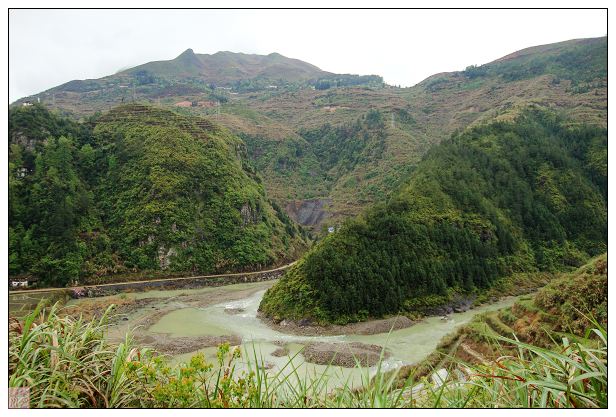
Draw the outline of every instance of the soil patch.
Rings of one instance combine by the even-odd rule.
[[[232,315],[240,314],[241,313],[245,311],[245,309],[241,308],[225,308],[224,312],[227,314]]]
[[[289,352],[288,348],[284,347],[279,347],[271,353],[271,356],[278,357],[283,357],[288,355],[289,353]]]
[[[224,343],[228,343],[233,346],[241,345],[242,338],[238,336],[210,336],[188,337],[175,337],[146,335],[138,337],[135,340],[141,345],[148,346],[159,352],[172,355],[183,354],[193,352],[208,347],[217,347]]]
[[[331,364],[337,366],[349,368],[353,368],[359,363],[363,366],[373,366],[377,364],[383,353],[383,358],[390,356],[387,351],[383,352],[382,346],[365,344],[358,342],[350,343],[310,343],[305,346],[303,353],[305,360],[310,363],[325,365]]]

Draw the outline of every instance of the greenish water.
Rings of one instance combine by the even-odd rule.
[[[242,338],[242,358],[239,368],[248,368],[248,362],[267,364],[271,372],[291,373],[295,367],[298,376],[309,378],[326,374],[329,387],[339,386],[346,383],[352,386],[358,386],[376,373],[376,368],[356,369],[312,364],[305,362],[301,352],[304,345],[311,342],[358,342],[383,346],[392,354],[380,366],[385,371],[420,361],[433,352],[442,338],[470,320],[477,314],[511,306],[517,298],[509,297],[493,304],[482,306],[466,312],[451,314],[447,321],[437,317],[428,318],[408,328],[374,335],[298,336],[271,329],[257,317],[257,309],[265,291],[274,282],[261,282],[188,290],[153,291],[136,293],[126,293],[120,296],[136,300],[154,297],[154,302],[134,311],[110,331],[110,337],[120,338],[131,329],[139,327],[143,318],[159,309],[172,310],[163,315],[144,332],[160,336],[175,337],[215,336],[236,335]],[[176,355],[171,360],[176,363],[186,361],[197,352],[203,352],[210,361],[216,362],[216,348],[209,347],[187,354]],[[185,296],[199,300],[229,300],[201,308],[185,304]],[[289,356],[277,357],[271,354],[282,345],[289,350]],[[112,302],[111,296],[96,299],[104,303],[107,299]],[[83,300],[70,300],[69,304],[79,303]],[[237,314],[229,314],[229,309],[236,309]]]
[[[292,357],[299,352],[305,344],[311,342],[359,342],[384,346],[392,355],[381,364],[383,370],[394,369],[402,365],[418,362],[434,351],[441,338],[472,319],[477,314],[511,306],[516,298],[510,297],[491,305],[482,306],[466,312],[453,314],[446,320],[436,317],[428,318],[410,327],[388,333],[372,335],[308,336],[298,336],[273,330],[257,318],[257,310],[265,290],[259,290],[249,297],[240,300],[225,302],[204,308],[181,308],[167,314],[149,329],[150,332],[164,334],[174,337],[191,336],[217,336],[233,334],[241,336],[243,341],[242,347],[244,361],[256,355],[259,360],[272,366],[272,371],[278,370],[289,362],[289,357],[275,357],[270,354],[279,347],[274,342],[286,345]],[[333,385],[339,385],[345,382],[357,386],[363,378],[371,377],[377,370],[373,368],[362,371],[339,367],[330,367],[306,363],[300,352],[293,361],[293,365],[297,367],[300,375],[306,375],[327,373]],[[210,359],[215,359],[215,349],[208,348],[201,351]],[[194,353],[175,356],[174,361],[179,362],[188,360]],[[224,311],[228,309],[244,309],[240,313],[232,315]]]

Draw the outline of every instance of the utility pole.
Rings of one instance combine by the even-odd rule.
[[[218,119],[220,114],[220,102],[221,101],[217,100],[217,112],[216,119]]]
[[[391,115],[391,128],[394,129],[395,129],[395,116],[393,112]]]
[[[132,92],[133,100],[131,101],[135,102],[135,86],[133,81],[132,88]]]

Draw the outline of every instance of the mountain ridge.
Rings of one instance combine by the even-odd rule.
[[[159,80],[146,72],[135,76],[124,74],[122,79],[104,84],[97,82],[79,82],[64,91],[44,93],[40,97],[45,104],[75,118],[86,117],[129,100],[170,108],[185,114],[202,116],[225,126],[246,142],[252,160],[262,173],[268,194],[282,207],[310,204],[315,198],[332,200],[323,213],[315,216],[320,221],[310,226],[318,230],[324,225],[334,225],[346,217],[356,214],[364,207],[386,197],[393,186],[412,170],[426,151],[455,132],[494,118],[510,120],[528,105],[537,105],[563,114],[572,123],[590,123],[605,127],[607,122],[607,37],[567,41],[525,49],[507,56],[480,66],[470,66],[465,70],[432,75],[413,87],[401,88],[386,86],[372,78],[337,76],[306,83],[276,83],[266,78],[241,80],[228,87],[210,85],[193,77],[178,81]],[[351,128],[362,121],[374,110],[380,115],[384,137],[363,136],[366,130]],[[336,164],[320,164],[318,155],[353,155],[353,160],[346,159],[345,168]],[[306,137],[313,137],[326,131],[331,141],[314,140],[307,143]],[[194,63],[199,55],[186,49],[187,59]],[[219,52],[214,55],[224,59],[226,52]],[[382,147],[382,152],[372,152],[376,147]]]
[[[158,76],[172,76],[174,71],[178,71],[178,75],[194,75],[203,77],[207,82],[226,85],[236,80],[254,78],[283,79],[287,81],[294,81],[314,79],[331,75],[332,73],[324,71],[313,65],[298,59],[288,58],[278,53],[273,53],[266,55],[242,53],[242,52],[219,51],[213,54],[198,54],[189,48],[173,59],[146,63],[123,71],[124,74],[130,75],[140,71],[149,71]]]

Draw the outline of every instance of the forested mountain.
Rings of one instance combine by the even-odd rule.
[[[448,140],[430,150],[413,173],[386,202],[370,208],[357,218],[345,222],[341,228],[320,242],[289,270],[283,279],[265,294],[260,309],[270,317],[299,319],[308,317],[319,322],[345,322],[404,311],[412,312],[422,299],[437,296],[446,297],[450,291],[467,292],[488,287],[498,278],[522,271],[557,270],[582,264],[588,257],[604,252],[607,247],[607,132],[604,128],[574,124],[538,107],[531,107],[511,121],[492,121],[455,134]]]
[[[76,123],[57,116],[38,105],[11,109],[9,116],[9,275],[31,274],[40,278],[47,284],[62,285],[90,276],[149,271],[186,272],[205,272],[259,269],[297,256],[305,244],[300,232],[280,208],[271,205],[265,194],[261,180],[248,160],[243,142],[223,128],[200,118],[182,116],[166,110],[133,104],[122,106],[85,123]]]
[[[607,126],[607,38],[581,39],[524,49],[482,66],[470,65],[466,70],[437,74],[408,89],[384,85],[379,76],[358,76],[327,73],[307,63],[273,54],[263,56],[222,52],[210,55],[197,54],[189,49],[173,60],[148,63],[98,80],[76,80],[19,101],[15,105],[41,100],[49,108],[56,109],[77,119],[107,110],[123,102],[133,101],[173,108],[182,113],[203,116],[227,127],[245,141],[250,158],[264,175],[264,185],[270,197],[282,207],[300,208],[315,201],[328,202],[326,211],[315,217],[326,224],[334,224],[387,197],[395,185],[404,179],[431,146],[447,138],[456,131],[493,118],[510,120],[528,105],[536,104],[560,113],[574,121]],[[369,118],[381,120],[378,132],[365,128]]]
[[[303,243],[283,209],[298,221],[312,226],[336,225],[378,202],[395,201],[400,189],[419,181],[433,157],[416,166],[429,149],[449,137],[466,137],[459,133],[495,121],[507,126],[531,105],[554,113],[566,122],[556,122],[561,132],[580,124],[607,127],[607,37],[563,42],[520,51],[482,66],[470,66],[463,71],[437,74],[409,89],[383,85],[379,77],[338,75],[324,72],[307,63],[272,54],[266,56],[226,53],[199,55],[189,49],[175,59],[145,64],[99,80],[74,81],[12,104],[10,115],[10,181],[11,274],[60,270],[71,279],[90,274],[120,273],[165,267],[181,270],[217,271],[255,267],[294,256]],[[487,256],[486,282],[500,274],[504,256],[515,265],[545,267],[556,265],[550,245],[540,250],[522,243],[514,249]],[[565,154],[572,158],[587,158],[586,176],[604,190],[603,144],[593,142],[590,154]],[[518,219],[544,215],[523,213],[499,226],[498,232],[511,229],[512,242],[529,242],[523,228],[534,229]],[[596,236],[571,240],[564,219],[557,220],[566,231],[566,246],[577,259],[594,252],[583,241],[597,243]],[[571,206],[564,190],[555,196],[554,207]],[[434,201],[441,193],[434,193],[429,183],[430,194],[417,201]],[[595,212],[600,200],[587,202],[586,214]],[[191,242],[209,242],[195,256]],[[458,189],[474,188],[476,178],[470,178]],[[231,207],[231,218],[212,217]],[[499,205],[498,216],[489,220],[510,218]],[[436,282],[435,290],[442,291],[452,284]],[[41,99],[43,106],[21,105]],[[453,204],[448,190],[442,202]],[[253,216],[254,223],[235,227]],[[225,155],[220,166],[211,161]],[[549,168],[544,181],[552,181]],[[434,202],[437,213],[445,209]],[[396,299],[406,298],[403,289]],[[264,193],[276,203],[271,206]],[[361,310],[349,309],[350,316]],[[206,187],[209,178],[217,180]]]

